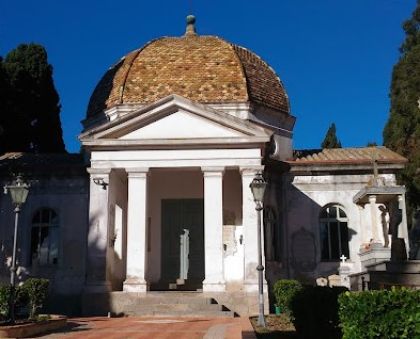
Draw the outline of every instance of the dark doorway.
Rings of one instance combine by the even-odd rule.
[[[162,222],[162,237],[161,235],[162,247],[161,278],[160,289],[187,290],[194,290],[201,289],[204,278],[204,203],[203,199],[164,199],[161,204]],[[189,251],[188,255],[182,255],[183,245],[182,247],[180,237],[188,232],[188,245]],[[188,268],[187,273],[183,284],[176,284],[182,274],[183,270],[181,261],[182,257],[187,262]],[[184,236],[184,244],[186,238]]]

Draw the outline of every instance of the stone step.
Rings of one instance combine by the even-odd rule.
[[[149,293],[145,294],[129,293],[117,293],[113,292],[112,295],[111,300],[119,304],[129,305],[140,304],[144,305],[165,304],[212,304],[216,303],[213,298],[204,297],[199,294],[177,293],[155,293],[157,294]]]
[[[173,317],[225,317],[234,318],[234,311],[219,311],[205,310],[183,311],[176,311],[167,309],[165,310],[158,310],[151,308],[148,310],[146,309],[142,310],[128,311],[124,312],[125,315],[132,316],[150,316]]]
[[[215,299],[210,297],[204,297],[202,293],[192,292],[174,292],[150,292],[144,293],[122,292],[112,292],[109,294],[95,294],[85,295],[83,301],[84,304],[83,315],[104,315],[110,312],[117,315],[162,316],[195,317],[233,317],[234,313],[222,305],[217,303]]]
[[[191,312],[200,311],[223,311],[223,306],[218,304],[160,304],[142,305],[129,305],[124,308],[125,313],[130,312],[137,312],[149,311],[158,312],[169,311],[182,312],[187,311]]]

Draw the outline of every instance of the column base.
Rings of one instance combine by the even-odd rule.
[[[123,286],[123,291],[126,292],[147,292],[148,288],[148,284],[147,283],[144,279],[133,278],[129,278],[124,281]]]
[[[210,282],[205,280],[203,282],[203,292],[225,292],[226,288],[226,284],[225,281],[214,282]]]
[[[87,282],[83,290],[83,292],[87,294],[98,293],[106,293],[112,291],[111,283],[107,281],[94,281],[90,282]]]

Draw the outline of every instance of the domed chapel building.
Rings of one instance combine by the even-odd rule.
[[[201,296],[210,297],[243,316],[257,311],[258,219],[250,184],[258,173],[263,173],[267,186],[264,199],[262,239],[266,289],[280,278],[294,278],[312,282],[321,277],[330,278],[330,284],[350,286],[353,277],[353,289],[358,287],[358,274],[371,264],[390,258],[390,239],[402,239],[408,249],[403,187],[397,186],[395,174],[404,167],[406,159],[383,147],[312,150],[292,150],[292,138],[295,121],[284,85],[273,69],[261,58],[249,50],[214,36],[201,35],[196,32],[194,17],[189,16],[184,36],[159,38],[126,55],[105,73],[91,96],[80,139],[84,153],[63,155],[9,153],[0,157],[0,177],[3,184],[10,181],[10,167],[36,179],[21,215],[19,277],[40,276],[50,278],[52,293],[64,304],[79,305],[84,313],[130,312],[135,304],[160,291],[194,291]],[[13,209],[8,196],[2,194],[0,201],[2,279],[7,280],[13,234]],[[389,235],[389,216],[395,211],[402,213],[397,235]]]

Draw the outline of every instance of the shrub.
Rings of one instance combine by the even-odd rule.
[[[11,289],[10,285],[0,285],[0,320],[7,320],[9,316],[9,309],[10,305],[9,304],[11,300]],[[19,286],[15,286],[15,296],[14,300],[15,308],[15,312],[22,308],[27,302],[24,294]]]
[[[330,339],[341,338],[341,330],[339,326],[338,307],[338,296],[348,290],[343,287],[313,287],[309,286],[302,289],[292,298],[291,303],[292,319],[295,326],[296,330],[300,337],[307,339],[317,339],[321,338]]]
[[[295,280],[289,280],[286,279],[282,280],[278,280],[274,285],[273,289],[276,301],[276,305],[280,307],[282,311],[290,313],[290,303],[295,294],[301,290],[302,286],[299,281]]]
[[[23,294],[28,298],[29,308],[29,318],[34,320],[40,308],[42,308],[45,300],[47,298],[49,282],[47,279],[30,278],[24,282],[24,283],[20,288]]]
[[[0,288],[0,320],[4,320],[8,318],[9,311],[10,293],[10,286],[8,285],[1,285]]]
[[[420,338],[420,291],[405,289],[407,288],[392,288],[392,290],[366,291],[362,292],[344,293],[339,298],[339,314],[341,326],[343,333],[343,339],[363,339],[372,338],[403,339]]]

